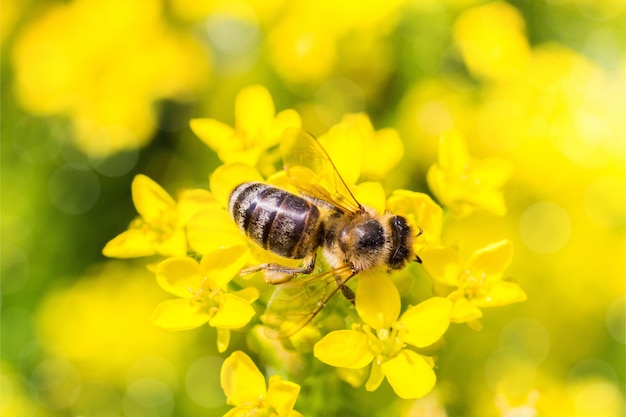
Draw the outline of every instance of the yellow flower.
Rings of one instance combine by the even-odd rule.
[[[407,344],[417,348],[428,347],[440,339],[449,327],[452,302],[444,297],[434,297],[407,309],[399,318],[401,306],[399,293],[386,273],[377,272],[360,275],[356,296],[356,309],[365,324],[352,330],[341,330],[330,332],[315,345],[314,354],[319,360],[332,366],[353,369],[360,369],[372,364],[369,378],[365,387],[369,391],[376,390],[385,377],[398,396],[407,399],[420,398],[430,392],[435,385],[436,377],[432,369],[432,360],[407,348]]]
[[[430,188],[441,203],[457,216],[465,216],[475,211],[485,210],[493,214],[502,216],[507,212],[503,196],[499,190],[508,180],[512,173],[512,168],[509,162],[505,160],[494,158],[479,160],[470,157],[464,140],[458,132],[448,132],[441,137],[439,147],[439,162],[432,165],[427,174],[427,180]]]
[[[190,122],[191,129],[199,138],[216,152],[221,160],[226,163],[241,162],[254,166],[265,151],[278,143],[284,130],[289,127],[300,127],[301,121],[297,112],[291,109],[282,111],[276,114],[272,97],[265,87],[259,85],[255,85],[242,89],[237,96],[235,104],[235,127],[233,128],[217,120],[208,118],[194,119]]]
[[[218,329],[218,351],[223,352],[228,347],[231,329],[237,329],[246,325],[254,315],[255,311],[250,304],[258,298],[258,291],[252,287],[236,292],[227,292],[227,284],[241,269],[247,261],[249,254],[248,248],[239,246],[215,251],[204,256],[200,263],[188,257],[174,257],[161,262],[156,266],[157,283],[166,291],[181,298],[162,302],[155,309],[152,319],[155,325],[170,330],[184,330],[198,327],[206,323]]]
[[[178,204],[172,198],[164,189],[151,179],[143,175],[137,175],[132,182],[132,196],[134,204],[140,216],[131,222],[128,230],[122,233],[107,243],[103,250],[103,254],[108,257],[121,258],[129,258],[147,256],[158,254],[166,256],[184,256],[187,252],[187,241],[184,228],[190,217],[197,211],[216,204],[214,198],[205,190],[189,190],[183,193]]]
[[[278,374],[269,378],[269,386],[266,385],[265,379],[252,360],[243,351],[234,351],[223,363],[220,375],[221,385],[227,398],[227,403],[236,406],[223,416],[226,417],[250,417],[255,416],[278,417],[297,417],[302,415],[293,409],[301,387],[293,382],[283,380]]]
[[[478,250],[466,261],[462,263],[458,251],[448,248],[427,248],[421,253],[424,267],[437,283],[453,289],[447,297],[454,302],[452,317],[452,322],[466,322],[482,317],[481,308],[501,306],[526,300],[526,294],[517,284],[503,280],[503,275],[512,260],[513,251],[511,241],[503,240]]]
[[[138,3],[121,0],[78,0],[49,6],[41,15],[21,32],[12,54],[16,77],[15,89],[17,97],[24,108],[36,114],[66,116],[72,120],[73,138],[80,149],[94,157],[104,157],[122,150],[133,150],[148,143],[157,127],[158,115],[155,104],[161,100],[187,96],[201,88],[206,82],[209,72],[208,57],[200,45],[191,35],[175,31],[164,21],[163,2],[155,0]]]
[[[369,117],[364,113],[346,114],[338,124],[334,125],[325,135],[320,136],[319,140],[331,158],[334,164],[348,184],[355,184],[361,176],[380,178],[387,174],[403,157],[403,145],[398,133],[394,128],[386,128],[375,131]]]

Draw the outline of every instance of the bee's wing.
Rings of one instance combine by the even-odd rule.
[[[338,172],[332,161],[327,153],[318,141],[311,133],[299,128],[289,128],[283,135],[280,148],[283,159],[284,167],[292,183],[304,194],[327,203],[344,212],[357,212],[361,207]]]
[[[345,267],[323,272],[278,285],[274,291],[261,318],[269,330],[267,335],[272,339],[287,338],[295,334],[311,322],[331,299],[345,284],[353,275],[351,269]]]

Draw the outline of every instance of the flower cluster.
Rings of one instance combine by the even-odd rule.
[[[504,161],[472,159],[460,135],[452,132],[442,136],[439,161],[428,172],[428,182],[443,207],[436,203],[428,194],[406,190],[395,190],[387,197],[382,183],[374,180],[383,178],[402,158],[403,144],[394,128],[375,130],[366,114],[347,114],[319,139],[347,186],[358,201],[381,215],[390,212],[404,217],[416,234],[411,248],[433,280],[433,294],[416,300],[409,287],[398,289],[397,275],[413,275],[414,267],[394,273],[384,270],[364,271],[349,283],[355,292],[354,308],[344,303],[345,319],[333,320],[332,308],[322,309],[315,321],[306,323],[307,328],[319,328],[305,344],[297,331],[284,337],[283,344],[288,348],[304,352],[311,344],[314,356],[323,363],[338,368],[340,377],[353,385],[364,383],[368,391],[376,390],[385,379],[400,398],[411,399],[423,397],[437,384],[432,353],[452,323],[476,323],[482,315],[481,308],[504,305],[524,300],[525,295],[518,285],[502,277],[512,258],[512,244],[506,240],[489,245],[462,261],[457,247],[445,245],[442,238],[446,210],[457,216],[465,216],[482,209],[502,216],[506,210],[499,190],[510,175],[510,168]],[[159,303],[154,312],[153,321],[157,326],[171,330],[191,329],[207,323],[217,329],[218,351],[228,350],[231,331],[246,327],[256,315],[255,302],[259,296],[266,300],[273,288],[253,278],[259,274],[240,276],[244,267],[273,263],[291,265],[290,261],[257,247],[239,231],[227,210],[229,195],[236,186],[247,181],[262,181],[294,190],[283,170],[275,171],[274,150],[286,128],[300,127],[300,116],[293,110],[276,112],[270,93],[259,85],[242,90],[236,100],[234,129],[214,119],[196,119],[191,122],[192,129],[224,162],[210,177],[209,190],[186,190],[175,200],[153,181],[140,175],[133,181],[133,199],[140,215],[127,230],[107,244],[103,252],[110,257],[131,257],[157,255],[166,258],[151,266],[160,287],[179,298]],[[222,366],[222,385],[230,403],[237,407],[227,415],[244,415],[262,410],[270,415],[297,415],[293,410],[299,386],[276,377],[270,378],[269,388],[249,357],[236,351]],[[300,280],[312,283],[329,267],[321,259],[310,278]],[[321,179],[334,173],[317,173]],[[273,325],[266,320],[261,327]]]

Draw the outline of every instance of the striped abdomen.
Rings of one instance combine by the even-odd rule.
[[[265,249],[274,253],[288,258],[301,259],[312,253],[320,245],[321,229],[320,213],[317,207],[305,199],[278,188],[263,183],[244,183],[235,188],[230,195],[229,204],[229,212],[241,231],[247,235],[250,239]]]

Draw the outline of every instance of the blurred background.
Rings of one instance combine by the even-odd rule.
[[[296,108],[308,130],[321,135],[347,112],[368,112],[376,128],[397,127],[406,146],[403,161],[383,183],[389,190],[402,187],[426,193],[425,172],[435,160],[439,135],[456,128],[466,137],[472,156],[507,158],[516,168],[504,191],[509,210],[505,217],[478,214],[445,223],[444,237],[467,253],[505,237],[515,242],[515,259],[508,273],[529,294],[527,302],[486,311],[480,333],[460,324],[451,328],[437,358],[438,386],[430,396],[418,401],[397,401],[388,386],[374,393],[341,385],[334,398],[301,398],[295,407],[305,415],[508,416],[624,416],[625,298],[625,165],[626,143],[625,6],[623,0],[567,0],[488,2],[469,0],[306,1],[90,0],[58,1],[2,0],[0,13],[1,77],[1,286],[0,415],[5,416],[222,416],[228,409],[218,381],[223,356],[217,355],[213,328],[170,334],[148,323],[155,304],[169,297],[156,284],[142,261],[107,261],[100,252],[106,242],[125,229],[136,213],[129,194],[133,175],[145,173],[174,195],[182,188],[208,188],[208,175],[220,164],[215,154],[191,133],[188,122],[191,117],[211,117],[232,125],[236,92],[251,84],[264,84],[272,93],[277,109]],[[246,345],[243,334],[233,344]]]

